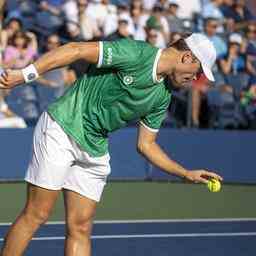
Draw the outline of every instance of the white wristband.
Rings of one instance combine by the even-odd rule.
[[[39,75],[34,65],[32,64],[30,64],[30,65],[23,69],[22,68],[22,72],[25,82],[27,83],[31,82],[35,80],[39,77]]]

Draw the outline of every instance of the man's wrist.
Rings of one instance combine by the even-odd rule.
[[[181,173],[181,177],[183,178],[187,178],[189,171],[184,169],[183,169]]]
[[[22,74],[25,82],[28,83],[33,81],[37,79],[39,76],[38,72],[35,66],[36,65],[31,64],[30,65],[22,69]]]

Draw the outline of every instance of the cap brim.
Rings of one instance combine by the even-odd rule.
[[[202,68],[205,75],[209,81],[214,82],[215,80],[215,79],[211,70],[208,66],[203,64],[202,62],[201,64]]]

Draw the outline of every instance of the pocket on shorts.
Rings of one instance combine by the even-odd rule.
[[[54,163],[55,165],[62,166],[66,166],[71,165],[71,162],[75,160],[71,152],[72,147],[71,146],[69,140],[67,136],[59,125],[51,118],[47,112],[44,112],[40,118],[35,131],[34,142],[34,150],[36,154],[41,154],[45,161]]]
[[[87,171],[93,175],[95,175],[101,177],[106,177],[111,173],[110,160],[110,155],[108,154],[105,155],[100,157],[92,157],[87,154],[89,153],[83,152],[83,159],[78,160],[78,165],[79,165],[86,169]]]

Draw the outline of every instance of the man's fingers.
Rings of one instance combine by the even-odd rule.
[[[203,175],[211,177],[217,179],[221,181],[223,180],[223,178],[217,174],[213,172],[205,171],[203,171]]]
[[[199,182],[207,184],[209,180],[200,176],[198,179]]]
[[[1,74],[1,78],[2,76],[6,81],[8,79],[8,75],[7,71],[5,71]]]

